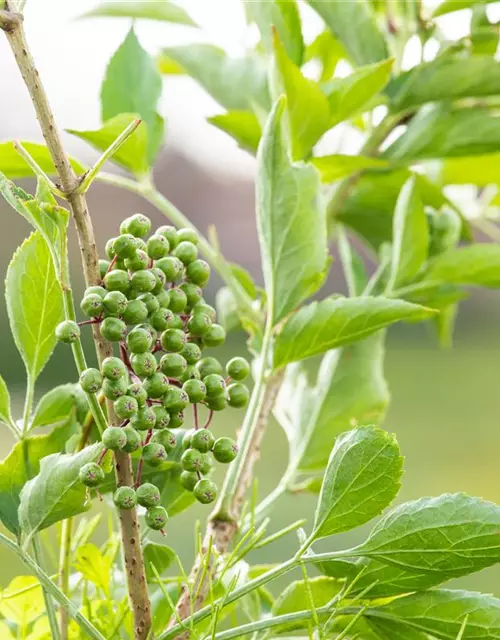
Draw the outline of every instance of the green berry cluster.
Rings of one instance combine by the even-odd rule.
[[[185,424],[188,405],[193,405],[194,426],[183,439],[182,472],[180,481],[202,504],[215,500],[217,489],[207,476],[212,467],[212,458],[221,463],[231,462],[237,454],[236,444],[229,438],[222,437],[216,440],[208,428],[213,412],[230,407],[243,408],[248,403],[249,393],[243,382],[250,373],[249,363],[241,357],[233,358],[224,369],[218,359],[202,354],[206,348],[219,346],[225,342],[225,330],[216,321],[216,311],[203,299],[203,290],[210,278],[210,266],[198,256],[198,236],[193,230],[162,226],[146,240],[151,230],[151,221],[143,214],[136,214],[121,223],[119,235],[106,243],[107,260],[100,261],[102,283],[86,290],[80,306],[87,319],[80,323],[66,321],[57,326],[56,335],[61,342],[72,343],[80,337],[80,325],[97,324],[104,339],[117,345],[118,355],[106,358],[99,369],[89,368],[80,375],[80,385],[85,392],[94,394],[100,391],[113,403],[115,414],[122,422],[121,426],[110,426],[103,433],[102,440],[106,450],[133,453],[141,449],[139,465],[160,466],[177,446],[175,430]],[[113,500],[120,509],[129,509],[139,504],[147,509],[147,524],[154,529],[162,529],[169,516],[159,504],[159,490],[151,484],[141,484],[138,476],[135,487],[118,487]],[[85,486],[96,487],[104,480],[100,464],[90,462],[81,469],[80,477]],[[204,427],[198,425],[198,405],[205,406],[210,414]]]

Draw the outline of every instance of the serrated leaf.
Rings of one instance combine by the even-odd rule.
[[[55,328],[63,318],[63,304],[61,288],[57,280],[51,255],[46,242],[37,230],[17,249],[8,267],[6,279],[6,301],[11,329],[17,347],[24,361],[29,378],[34,382],[51,356],[56,344]]]
[[[194,79],[220,104],[229,111],[237,110],[253,110],[254,103],[267,110],[270,103],[267,81],[266,67],[260,59],[254,56],[250,56],[239,58],[231,58],[221,49],[215,46],[206,44],[192,44],[183,46],[171,47],[162,50],[162,54],[182,67],[186,73]],[[161,56],[159,63],[161,69]]]
[[[349,2],[339,2],[335,0],[307,0],[311,7],[316,10],[334,34],[343,45],[354,63],[359,66],[377,62],[388,58],[388,48],[383,35],[379,29],[372,9],[366,0],[349,0]]]
[[[0,420],[5,424],[13,425],[13,420],[11,410],[10,395],[6,384],[2,376],[0,376]]]
[[[330,455],[316,509],[312,538],[322,538],[355,528],[371,520],[389,506],[399,491],[403,462],[398,445],[394,437],[382,430],[371,427],[360,427],[340,435],[337,439]]]
[[[96,461],[103,449],[102,443],[96,443],[75,454],[56,454],[45,457],[41,462],[39,474],[28,482],[22,490],[19,511],[19,522],[26,543],[39,531],[59,521],[78,514],[90,508],[90,502],[87,495],[87,489],[80,481],[78,475],[81,468],[86,463]]]
[[[65,424],[44,435],[30,436],[25,437],[23,441],[16,444],[6,458],[0,464],[0,519],[5,527],[15,535],[19,535],[20,529],[18,515],[18,509],[20,502],[20,494],[23,487],[29,479],[39,473],[40,461],[48,455],[64,451],[65,444],[74,431],[76,425],[74,419],[69,419]]]
[[[104,123],[122,114],[138,114],[147,127],[147,159],[149,167],[153,166],[154,160],[163,140],[163,119],[156,113],[156,106],[162,91],[162,79],[155,62],[148,52],[142,48],[132,28],[128,33],[124,41],[112,57],[106,70],[106,74],[101,89],[101,115]]]
[[[432,264],[426,277],[429,281],[495,288],[500,286],[500,245],[491,243],[480,243],[469,246],[450,250],[436,257]]]
[[[367,297],[351,298],[331,297],[319,302],[314,302],[302,308],[289,319],[276,339],[274,357],[274,367],[280,367],[292,362],[323,353],[327,351],[362,339],[398,321],[418,321],[426,319],[435,314],[433,310],[399,300],[380,297]]]
[[[308,157],[314,145],[330,127],[330,109],[328,101],[320,87],[315,81],[305,77],[298,66],[296,66],[288,56],[284,46],[276,34],[274,40],[274,56],[276,68],[277,83],[280,94],[282,89],[287,99],[287,116],[290,134],[292,160],[300,160]]]
[[[262,132],[262,128],[258,119],[251,111],[230,111],[227,113],[214,116],[208,118],[208,122],[233,137],[241,148],[253,154],[257,152],[258,147]]]
[[[460,632],[464,619],[467,618],[467,624],[461,640],[491,640],[500,638],[500,600],[491,596],[473,592],[454,590],[430,590],[394,600],[389,604],[373,609],[368,609],[364,614],[374,622],[381,621],[385,622],[382,628],[394,628],[393,623],[402,631],[406,628],[418,630],[444,640],[456,640]]]
[[[65,422],[72,416],[75,418],[81,417],[82,409],[84,413],[88,406],[86,398],[79,384],[63,384],[51,390],[40,399],[35,409],[31,420],[30,429],[53,425],[55,426]]]
[[[154,581],[156,577],[152,569],[151,565],[153,565],[160,576],[174,561],[176,557],[175,550],[165,545],[161,545],[149,542],[143,547],[143,554],[145,563],[146,575],[148,582]]]
[[[325,93],[327,94],[331,112],[331,120],[330,127],[351,118],[360,113],[366,108],[370,108],[373,98],[382,91],[389,81],[394,60],[393,58],[374,64],[365,66],[355,70],[349,76],[332,80],[324,88]]]
[[[11,179],[17,179],[29,177],[33,177],[34,173],[32,169],[14,147],[14,143],[10,141],[0,143],[0,171],[7,177]],[[45,145],[21,140],[21,144],[46,174],[50,176],[57,175],[57,173],[49,152]],[[85,167],[76,160],[71,158],[71,164],[76,173],[85,173]]]
[[[276,104],[267,122],[258,152],[258,173],[256,193],[257,205],[257,219],[264,277],[272,321],[274,325],[305,299],[315,293],[323,283],[328,263],[326,221],[326,212],[320,201],[320,183],[318,174],[312,166],[291,163],[284,143],[283,118],[285,99],[281,98]],[[294,286],[289,286],[293,280]]]
[[[366,340],[326,354],[323,358],[314,387],[310,385],[302,362],[287,368],[284,381],[279,393],[275,407],[275,415],[286,433],[290,448],[290,463],[300,471],[312,471],[321,470],[326,466],[335,437],[357,424],[378,423],[384,415],[389,401],[389,391],[383,374],[384,350],[384,333],[380,332]]]
[[[447,579],[470,574],[492,565],[500,561],[500,507],[492,503],[462,494],[446,494],[436,498],[423,498],[400,505],[382,518],[372,531],[367,539],[358,549],[361,555],[411,571],[444,574]]]
[[[85,580],[88,580],[104,593],[109,598],[110,581],[112,562],[111,558],[102,554],[98,547],[91,543],[88,543],[79,547],[76,551],[73,565],[76,570],[81,573]]]
[[[183,8],[175,4],[169,0],[142,0],[139,2],[114,0],[113,2],[102,2],[97,6],[81,16],[82,18],[99,17],[122,17],[136,19],[148,19],[158,21],[163,21],[185,25],[194,26],[198,26],[196,24]]]
[[[393,243],[391,267],[388,286],[388,290],[391,291],[413,279],[417,274],[427,259],[429,240],[429,233],[427,219],[423,203],[418,190],[416,179],[412,177],[405,183],[397,200],[393,221]]]
[[[377,158],[372,158],[364,156],[356,156],[337,154],[317,157],[311,159],[311,163],[319,170],[321,177],[322,183],[331,183],[365,169],[382,169],[390,167],[388,162]]]

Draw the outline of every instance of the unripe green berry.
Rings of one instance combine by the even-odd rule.
[[[192,309],[202,298],[203,293],[200,287],[190,282],[183,282],[179,287],[185,294],[187,298],[187,309]]]
[[[145,251],[138,249],[133,257],[125,260],[125,265],[126,269],[135,273],[147,269],[150,262],[150,258]]]
[[[149,465],[154,467],[159,466],[163,463],[167,461],[168,456],[164,446],[158,443],[154,442],[149,442],[143,449],[142,456],[145,463]]]
[[[221,463],[229,463],[233,461],[236,457],[238,452],[238,447],[235,441],[230,438],[226,437],[221,437],[216,440],[213,447],[213,455],[216,460]]]
[[[134,290],[142,293],[145,292],[151,292],[155,288],[156,284],[156,278],[153,272],[149,269],[147,270],[137,271],[133,273],[130,282],[131,286]]]
[[[122,396],[126,394],[128,384],[126,378],[121,378],[117,380],[111,380],[106,377],[103,381],[102,389],[105,397],[112,400],[115,400]]]
[[[156,295],[160,293],[163,289],[166,283],[166,279],[165,275],[162,270],[156,267],[151,268],[151,272],[155,275],[156,283],[152,293]]]
[[[175,353],[168,353],[161,357],[159,365],[161,370],[166,376],[173,378],[177,378],[182,375],[185,371],[187,367],[187,363],[185,359],[181,354]]]
[[[186,271],[186,275],[189,280],[195,284],[199,286],[204,287],[210,279],[210,267],[206,261],[198,259],[187,265]]]
[[[225,391],[226,387],[224,379],[221,375],[215,374],[210,374],[203,379],[206,389],[207,397],[212,398],[222,395]]]
[[[162,289],[156,294],[156,298],[159,304],[160,309],[161,308],[169,308],[170,302],[170,293],[167,289]]]
[[[163,397],[163,406],[171,413],[178,413],[182,411],[186,408],[189,403],[189,398],[186,392],[182,389],[173,386],[169,386],[167,391]]]
[[[116,400],[114,403],[114,410],[117,416],[121,419],[127,419],[133,416],[138,410],[139,406],[137,400],[131,396],[125,395]]]
[[[202,300],[196,303],[192,309],[192,316],[198,313],[202,313],[208,316],[213,323],[216,319],[216,310],[211,306],[207,304]]]
[[[127,375],[127,370],[126,366],[123,361],[119,358],[112,356],[104,359],[101,366],[102,374],[107,378],[113,380],[117,380]]]
[[[191,447],[198,450],[202,453],[206,453],[211,450],[215,442],[215,438],[210,430],[205,428],[196,430],[196,431],[193,435],[191,441]]]
[[[161,338],[161,342],[162,348],[166,351],[177,353],[182,351],[186,343],[186,335],[182,330],[178,329],[168,329],[162,333]]]
[[[127,293],[130,287],[129,276],[127,271],[119,269],[113,269],[107,273],[104,277],[104,282],[105,286],[108,291],[119,291],[123,293]]]
[[[225,330],[221,325],[217,324],[212,324],[209,330],[203,337],[204,344],[209,347],[216,347],[224,344],[226,338],[226,334]]]
[[[131,487],[126,486],[122,486],[117,488],[113,496],[113,501],[116,506],[120,509],[125,510],[129,510],[134,508],[137,503],[136,494],[135,490]]]
[[[193,435],[196,433],[196,429],[191,429],[187,431],[186,431],[183,437],[182,442],[182,448],[184,451],[190,448],[191,448],[191,444]]]
[[[197,259],[198,254],[198,250],[195,244],[188,241],[181,241],[173,251],[173,255],[179,259],[184,265],[188,265]]]
[[[94,368],[88,368],[81,373],[79,381],[81,386],[83,390],[87,393],[95,394],[101,389],[103,381],[102,376],[100,371]]]
[[[102,441],[105,447],[113,451],[117,451],[123,449],[127,442],[126,434],[124,432],[122,428],[118,427],[110,426],[105,429],[102,435]]]
[[[160,430],[165,429],[169,426],[170,422],[170,415],[164,407],[159,405],[154,405],[156,406],[152,407],[156,417],[155,426],[154,428]]]
[[[195,366],[196,365],[188,365],[184,373],[180,376],[178,378],[181,383],[185,383],[189,380],[200,380],[200,376],[198,371]]]
[[[100,286],[94,285],[96,286],[91,286],[86,289],[84,293],[84,296],[91,295],[99,295],[103,299],[107,292],[105,288]]]
[[[127,395],[133,397],[137,402],[139,406],[143,406],[147,400],[147,394],[143,387],[142,383],[137,382],[129,385],[127,391]]]
[[[125,433],[127,440],[126,444],[123,448],[123,451],[127,453],[132,453],[138,450],[142,445],[142,439],[138,431],[133,428],[133,427],[129,425],[123,428],[123,432]]]
[[[202,463],[202,457],[201,453],[197,450],[193,448],[187,448],[184,452],[181,458],[181,464],[184,470],[189,471],[199,471],[201,467]]]
[[[174,282],[178,279],[181,274],[183,270],[183,265],[181,261],[177,258],[173,256],[170,256],[159,259],[156,263],[156,267],[160,269],[164,273],[167,282]]]
[[[155,374],[157,370],[157,362],[155,356],[151,352],[147,351],[147,352],[131,355],[130,362],[134,373],[141,378],[147,378]]]
[[[166,308],[160,308],[155,312],[151,315],[150,320],[152,326],[158,331],[164,331],[169,328],[171,328],[172,320],[173,322],[174,315],[172,311]]]
[[[164,374],[160,372],[156,372],[151,376],[146,378],[143,383],[144,388],[147,393],[149,398],[156,399],[160,398],[165,395],[165,394],[169,388],[169,383],[168,379]]]
[[[151,220],[143,214],[137,213],[127,219],[123,224],[123,231],[122,230],[122,226],[120,226],[120,230],[123,234],[123,232],[129,233],[138,238],[141,238],[149,234],[151,229]]]
[[[97,294],[89,294],[84,296],[80,304],[80,307],[83,313],[88,317],[98,317],[102,313],[103,309],[103,301],[102,297]]]
[[[146,513],[145,520],[147,526],[154,530],[162,530],[166,526],[168,519],[168,513],[164,508],[160,506],[149,508]]]
[[[177,245],[179,241],[178,236],[177,230],[173,226],[167,225],[162,225],[156,230],[156,235],[161,235],[167,239],[169,243],[170,249],[174,249]]]
[[[132,258],[136,255],[137,248],[134,236],[130,234],[125,234],[117,237],[114,241],[113,246],[113,250],[116,256],[121,259]]]
[[[147,331],[150,335],[153,342],[154,343],[157,339],[157,333],[155,329],[147,322],[139,324],[134,328],[138,329],[142,329]]]
[[[199,238],[195,230],[191,228],[182,228],[177,231],[177,235],[179,242],[183,242],[183,241],[191,243],[197,245],[199,241]]]
[[[226,366],[226,372],[229,377],[236,381],[241,381],[247,378],[250,372],[250,366],[246,359],[239,357],[235,357],[229,361]]]
[[[182,471],[180,478],[180,484],[188,491],[192,492],[195,486],[199,480],[198,474],[196,472]]]
[[[169,428],[177,428],[181,427],[184,423],[184,415],[183,411],[179,411],[181,412],[174,412],[170,413],[170,421]]]
[[[110,238],[107,242],[105,246],[105,252],[108,259],[111,260],[115,257],[116,254],[114,248],[114,243],[116,239],[117,238]]]
[[[182,313],[186,309],[187,303],[187,297],[185,293],[180,288],[175,287],[169,291],[170,299],[169,308],[175,313]]]
[[[142,431],[150,430],[154,427],[156,420],[156,416],[152,408],[145,406],[139,408],[138,412],[130,419],[130,423],[133,428]]]
[[[132,325],[140,323],[147,319],[148,315],[148,309],[145,303],[139,299],[132,299],[134,300],[129,300],[126,308],[122,314],[123,319],[127,325]]]
[[[79,472],[79,479],[85,486],[92,487],[96,487],[104,481],[105,475],[103,470],[98,464],[93,462],[89,462],[82,466]]]
[[[205,357],[196,363],[196,367],[200,374],[201,380],[208,376],[212,374],[221,375],[223,371],[222,367],[220,363],[216,358],[212,357]]]
[[[122,314],[126,310],[128,303],[127,298],[124,293],[120,291],[114,290],[106,294],[102,301],[103,309],[109,314],[114,316],[118,316]]]
[[[124,339],[127,333],[127,329],[125,324],[122,320],[113,317],[109,317],[104,319],[100,325],[100,332],[104,339],[113,342],[118,342]]]
[[[240,383],[234,383],[229,385],[227,389],[227,399],[229,406],[236,408],[242,408],[248,405],[249,397],[249,392],[248,388],[244,385]]]
[[[203,454],[202,457],[202,464],[200,470],[200,474],[201,472],[204,476],[211,472],[213,468],[213,464],[211,456],[208,454]]]
[[[161,495],[159,489],[154,485],[150,483],[145,483],[136,488],[136,497],[138,504],[144,507],[149,508],[154,507],[158,505],[161,499]]]
[[[194,404],[200,402],[205,399],[206,393],[206,388],[204,384],[201,380],[192,379],[185,382],[182,388],[185,391],[189,398],[190,403]]]
[[[222,394],[215,397],[210,398],[206,398],[205,402],[208,408],[214,411],[221,411],[227,408],[227,400],[226,395]]]
[[[104,279],[110,265],[110,263],[108,260],[100,259],[98,263],[99,267],[100,279]]]
[[[144,329],[136,327],[128,334],[126,340],[129,351],[134,354],[143,353],[150,350],[153,343],[151,335]]]
[[[168,255],[170,248],[168,240],[164,236],[159,234],[154,234],[156,235],[151,236],[147,242],[147,252],[150,258],[156,260],[160,259]]]
[[[177,446],[177,441],[176,437],[174,433],[168,429],[163,429],[155,433],[152,438],[152,442],[155,442],[162,445],[168,453],[172,452]]]
[[[182,315],[176,314],[175,313],[171,321],[171,326],[168,328],[176,329],[180,330],[184,332],[184,321],[181,316]]]
[[[195,486],[193,492],[194,496],[200,503],[204,504],[208,504],[212,502],[216,499],[217,493],[217,487],[215,483],[211,480],[207,478],[201,478]]]
[[[200,348],[196,344],[192,342],[188,342],[182,350],[181,354],[184,358],[188,364],[193,365],[200,360],[201,356],[201,352]]]
[[[63,342],[69,344],[75,342],[80,336],[80,328],[77,323],[69,320],[67,320],[58,324],[55,331],[56,337],[58,341]]]
[[[205,336],[211,328],[212,324],[211,320],[207,315],[198,313],[198,314],[191,316],[187,324],[187,327],[191,335],[201,337]]]
[[[140,295],[138,299],[140,301],[143,303],[146,309],[147,313],[146,315],[153,314],[160,308],[160,304],[156,296],[153,293],[149,292]],[[144,318],[138,322],[142,322],[145,318]]]

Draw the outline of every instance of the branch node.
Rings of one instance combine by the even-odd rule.
[[[12,33],[19,27],[20,27],[24,19],[22,14],[6,10],[0,10],[0,29],[8,33]]]

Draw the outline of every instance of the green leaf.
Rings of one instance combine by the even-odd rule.
[[[99,589],[109,598],[110,592],[110,583],[112,562],[112,558],[102,554],[98,547],[91,543],[87,543],[76,550],[74,563],[74,568],[81,573],[84,579],[89,581]]]
[[[328,184],[349,176],[362,170],[366,169],[389,168],[389,162],[376,158],[372,158],[365,156],[356,156],[337,154],[332,155],[317,157],[311,159],[311,163],[319,170],[322,182]]]
[[[321,538],[347,531],[366,523],[382,512],[395,498],[400,488],[403,460],[395,437],[382,430],[371,427],[361,427],[344,433],[337,438],[329,459],[317,505],[312,535],[312,539]]]
[[[309,4],[315,9],[345,48],[353,62],[359,66],[381,61],[388,58],[388,48],[383,35],[377,25],[374,13],[366,0],[349,0],[349,2],[339,2],[335,0],[308,0]]]
[[[132,27],[124,41],[115,53],[109,62],[101,89],[101,118],[105,122],[121,114],[138,114],[147,126],[147,159],[151,167],[163,140],[163,121],[156,111],[156,106],[162,91],[162,79],[154,60],[141,46]]]
[[[233,137],[241,148],[253,154],[257,152],[258,147],[262,132],[262,128],[258,119],[251,111],[230,111],[227,113],[214,116],[208,118],[208,122]]]
[[[35,409],[34,414],[31,420],[30,429],[40,427],[55,426],[60,423],[65,422],[72,416],[82,422],[88,409],[88,404],[85,396],[79,384],[63,384],[51,390],[40,399]]]
[[[322,470],[327,464],[334,438],[356,424],[378,423],[384,417],[389,401],[389,393],[383,372],[384,350],[384,333],[380,332],[364,341],[328,353],[323,357],[314,386],[310,385],[302,362],[286,368],[284,383],[280,390],[275,407],[275,414],[287,436],[290,448],[290,464],[300,471]]]
[[[397,202],[393,220],[393,243],[391,269],[387,289],[391,291],[413,279],[417,274],[427,259],[429,240],[428,222],[415,177],[411,177],[404,185]]]
[[[433,13],[433,17],[437,17],[453,12],[473,7],[480,2],[486,4],[495,2],[498,0],[445,0],[436,7]]]
[[[324,82],[330,79],[333,75],[339,61],[348,57],[341,43],[337,40],[329,30],[325,30],[319,34],[311,44],[307,47],[306,52],[305,61],[316,60],[320,62],[322,67],[321,71],[320,82]]]
[[[271,320],[275,324],[305,299],[315,293],[323,283],[328,264],[327,247],[326,213],[320,201],[320,183],[318,173],[312,166],[291,163],[285,146],[282,121],[285,99],[281,98],[274,107],[266,125],[258,154],[257,203],[257,216],[263,268]],[[295,285],[290,287],[290,281]]]
[[[24,630],[45,611],[45,604],[42,589],[38,580],[32,576],[28,576],[18,575],[10,582],[8,586],[0,592],[0,612],[5,619],[16,624],[20,629]],[[7,640],[13,636],[3,634],[3,628],[0,627],[2,640]],[[28,638],[32,639],[32,633]]]
[[[86,463],[96,461],[103,450],[103,443],[96,443],[75,454],[56,454],[47,456],[41,461],[39,474],[25,485],[21,493],[21,499],[19,509],[19,521],[26,545],[37,532],[59,521],[79,514],[91,508],[87,489],[80,481],[78,475],[81,468]]]
[[[13,141],[0,143],[0,171],[6,176],[11,179],[17,179],[29,177],[33,177],[34,172],[21,155],[15,150]],[[49,152],[45,145],[21,140],[22,145],[45,173],[50,176],[57,175],[57,173]],[[86,168],[76,160],[71,157],[71,164],[76,173],[80,174],[85,172]]]
[[[287,114],[290,133],[292,160],[300,160],[308,157],[314,145],[330,127],[330,109],[328,101],[322,90],[316,82],[304,76],[299,67],[294,64],[287,55],[285,48],[276,34],[274,40],[275,63],[277,68],[277,82],[280,94],[282,88],[287,98]]]
[[[495,288],[500,287],[500,245],[491,243],[479,243],[465,247],[452,249],[436,257],[426,275],[427,280],[438,282]]]
[[[344,229],[340,226],[338,229],[338,252],[347,286],[349,296],[353,297],[361,295],[365,289],[368,283],[368,278],[364,261],[353,248]]]
[[[395,111],[400,111],[419,106],[427,102],[449,101],[473,97],[484,97],[498,95],[500,91],[500,64],[491,57],[487,56],[473,56],[469,58],[456,58],[445,56],[441,56],[430,62],[418,65],[391,81],[387,89],[391,107]]]
[[[16,251],[8,267],[6,279],[6,299],[10,325],[16,345],[24,361],[29,378],[34,382],[51,356],[56,344],[55,330],[57,325],[63,318],[63,303],[61,289],[56,277],[50,252],[45,241],[37,230]]]
[[[390,59],[354,70],[352,74],[344,78],[335,79],[325,85],[324,90],[328,96],[332,117],[330,127],[355,116],[371,106],[373,98],[382,91],[389,81],[394,59]]]
[[[206,44],[192,44],[183,46],[171,47],[162,50],[162,54],[182,67],[188,75],[195,79],[216,101],[229,111],[238,110],[252,110],[255,103],[267,111],[270,101],[267,83],[267,72],[263,61],[255,56],[250,56],[239,58],[231,58],[221,49],[215,46]],[[161,57],[159,63],[161,65]]]
[[[274,366],[279,367],[362,339],[398,321],[417,321],[426,319],[435,314],[433,310],[401,300],[380,297],[338,298],[332,297],[319,302],[314,302],[302,308],[290,318],[277,338],[275,343]]]
[[[100,16],[107,17],[121,17],[137,19],[149,19],[159,21],[163,21],[192,26],[196,26],[196,24],[183,8],[167,0],[143,0],[136,2],[114,0],[113,2],[103,2],[80,17],[85,18]]]
[[[40,462],[46,456],[63,451],[67,441],[75,429],[75,421],[71,419],[47,434],[27,437],[21,442],[17,443],[6,458],[0,464],[0,519],[5,527],[16,535],[20,534],[18,511],[21,490],[28,480],[39,472]]]
[[[148,141],[149,135],[147,125],[143,122],[129,137],[126,141],[110,159],[138,176],[146,174],[149,168],[148,149]],[[105,151],[137,116],[136,114],[120,114],[104,123],[100,129],[87,131],[68,129],[69,133],[84,140],[100,151]]]
[[[467,617],[467,623],[462,640],[490,640],[500,637],[500,600],[491,596],[473,592],[454,590],[430,590],[394,600],[383,606],[367,610],[364,615],[373,621],[395,622],[402,631],[406,628],[413,629],[430,634],[435,638],[446,640],[454,640],[458,637],[463,621]],[[391,624],[387,624],[386,628],[391,628]]]
[[[176,554],[174,550],[168,546],[147,542],[143,549],[147,580],[150,582],[155,580],[155,575],[151,567],[152,564],[160,575],[169,567],[176,558]]]
[[[2,376],[0,376],[0,420],[5,424],[11,425],[14,423],[11,412],[11,408],[10,395],[6,384]]]
[[[421,111],[412,119],[405,133],[390,146],[381,156],[394,162],[409,163],[425,159],[487,154],[491,152],[497,152],[500,145],[500,117],[491,114],[489,110],[481,108],[470,109],[453,109],[447,106],[438,105]]]
[[[245,0],[245,8],[252,21],[256,23],[259,29],[264,46],[269,54],[273,52],[273,27],[277,30],[280,39],[284,44],[287,55],[296,65],[302,66],[304,54],[304,43],[302,34],[300,14],[295,0],[271,0],[264,2],[255,2],[251,0]]]
[[[458,184],[473,184],[477,186],[485,186],[491,184],[499,183],[500,179],[497,167],[500,160],[500,154],[492,153],[491,154],[470,156],[454,158],[447,158],[440,161],[433,160],[424,164],[426,171],[434,182],[439,185]]]
[[[500,534],[500,507],[492,503],[462,494],[446,494],[436,498],[423,498],[400,505],[382,518],[374,528],[365,542],[357,549],[360,555],[372,558],[411,571],[444,575],[445,579],[467,575],[500,562],[500,546],[498,542]]]

